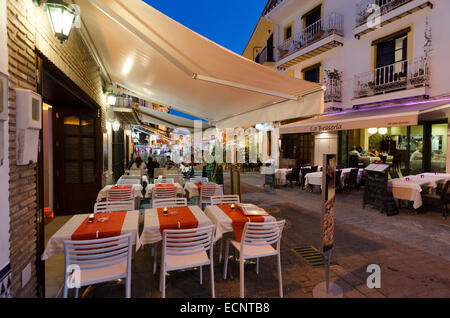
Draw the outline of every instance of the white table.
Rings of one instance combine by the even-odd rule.
[[[282,185],[286,184],[286,177],[288,173],[292,172],[292,169],[286,168],[282,168],[280,169],[276,169],[275,172],[275,176],[276,184],[278,185]]]
[[[132,190],[134,198],[143,198],[142,192],[143,188],[142,185],[138,184],[133,184],[132,186]],[[106,199],[107,197],[107,190],[108,190],[114,185],[107,185],[101,190],[100,191],[97,197],[97,202],[101,201],[102,199]]]
[[[194,182],[186,182],[184,186],[184,188],[187,192],[188,196],[188,199],[195,197],[199,197],[200,195],[199,190],[197,186]],[[215,195],[223,195],[223,185],[218,185],[216,184],[217,187]]]
[[[389,180],[388,185],[389,189],[392,191],[394,199],[400,199],[409,201],[413,201],[413,205],[414,209],[418,209],[423,204],[421,195],[422,191],[422,186],[430,188],[433,190],[436,188],[439,182],[445,182],[450,179],[450,174],[440,174],[436,175],[433,173],[424,173],[417,175],[413,175],[401,178]],[[405,180],[409,177],[409,181]],[[421,177],[423,174],[423,178]]]
[[[157,209],[148,209],[144,211],[144,224],[142,233],[140,239],[143,245],[156,243],[162,241],[162,237],[160,229],[160,224]],[[198,206],[188,206],[193,215],[195,216],[198,222],[198,227],[202,227],[207,226],[212,224],[212,222]]]
[[[78,214],[80,215],[75,215],[71,218],[51,237],[47,243],[46,248],[44,252],[41,257],[42,260],[47,260],[53,255],[57,253],[64,253],[64,240],[71,240],[72,235],[78,228],[89,216],[89,214]],[[121,235],[132,233],[133,242],[136,246],[136,251],[141,247],[141,243],[138,235],[139,217],[139,211],[135,210],[136,211],[128,211],[125,217],[121,231]]]
[[[344,186],[346,180],[349,174],[353,168],[345,168],[340,170],[342,171],[341,175],[341,185]],[[364,169],[359,169],[357,176],[357,183],[359,184],[361,181],[363,175]]]
[[[146,188],[145,198],[149,198],[154,191],[155,191],[156,185],[154,184],[148,184]],[[178,183],[174,183],[175,188],[176,186],[176,191],[177,195],[179,195],[183,196],[185,192],[184,191],[183,187]]]
[[[205,209],[205,213],[208,218],[212,221],[212,223],[216,225],[216,232],[215,241],[219,240],[223,235],[225,233],[229,232],[233,232],[232,220],[222,209],[215,205],[208,205]],[[273,216],[269,215],[267,216],[261,216],[264,218],[264,222],[274,222],[277,220]]]
[[[305,186],[311,185],[322,186],[322,177],[323,173],[321,170],[320,172],[308,173],[305,177],[306,181],[305,182]],[[342,169],[341,180],[340,180],[342,187],[344,184],[345,180],[348,176],[352,168],[344,168],[346,169]],[[364,169],[359,169],[357,177],[358,184],[361,180],[363,173]]]

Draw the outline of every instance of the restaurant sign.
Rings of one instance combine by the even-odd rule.
[[[334,132],[344,130],[353,130],[371,128],[392,127],[413,126],[418,124],[418,113],[410,113],[408,114],[400,115],[372,116],[348,119],[349,118],[336,118],[332,121],[312,121],[294,125],[287,125],[283,127],[280,127],[280,134],[299,133],[313,133]]]

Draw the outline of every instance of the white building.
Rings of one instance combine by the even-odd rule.
[[[382,154],[381,159],[393,162],[396,167],[411,170],[444,171],[450,168],[447,154],[448,132],[448,104],[450,100],[450,85],[448,81],[450,44],[448,37],[450,1],[441,0],[270,0],[267,5],[243,54],[248,58],[291,76],[323,83],[326,88],[325,97],[325,114],[311,119],[299,118],[283,123],[280,129],[282,136],[281,166],[293,165],[299,162],[321,164],[323,153],[337,153],[342,166],[350,165],[348,153],[353,147],[360,146],[365,150],[375,148]],[[413,151],[423,149],[423,159],[417,162],[410,161]],[[378,130],[368,128],[388,128]]]

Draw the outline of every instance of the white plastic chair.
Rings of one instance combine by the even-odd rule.
[[[169,186],[159,187],[157,185],[153,191],[152,198],[155,199],[165,199],[176,198],[177,196],[177,190],[176,186]]]
[[[168,178],[164,179],[154,179],[154,184],[173,184],[175,183],[173,178]]]
[[[134,201],[133,193],[133,189],[132,187],[128,189],[117,189],[111,188],[106,191],[107,193],[107,201]]]
[[[80,287],[121,279],[125,279],[126,293],[126,298],[131,298],[131,267],[132,245],[132,237],[130,233],[129,234],[102,239],[74,241],[68,240],[64,242],[65,263],[64,298],[67,298],[69,289],[76,288],[76,297],[78,297]]]
[[[239,195],[221,195],[219,196],[212,196],[211,199],[211,205],[220,205],[229,204],[240,203],[240,200]]]
[[[239,251],[240,275],[240,297],[244,299],[244,261],[247,259],[257,259],[256,271],[259,275],[259,258],[270,256],[277,256],[278,264],[278,276],[280,297],[283,297],[283,292],[281,266],[280,250],[282,231],[285,224],[285,220],[280,221],[263,223],[253,222],[246,222],[243,232],[241,242],[238,242],[232,239],[231,244]],[[223,278],[226,279],[227,274],[230,240],[228,240],[226,246]],[[271,245],[276,243],[276,249]]]
[[[141,184],[141,178],[140,176],[130,175],[122,175],[118,181],[118,184],[129,184],[133,185],[134,184]]]
[[[171,198],[167,199],[156,199],[152,200],[152,208],[161,208],[170,207],[183,206],[187,206],[187,199],[185,198]]]
[[[210,184],[202,184],[200,189],[199,198],[199,206],[202,207],[204,203],[205,204],[207,205],[211,204],[211,197],[219,195],[222,195],[223,193],[222,187],[216,184],[212,183]]]
[[[148,170],[146,169],[130,169],[129,171],[129,175],[132,176],[136,176],[143,177],[141,176],[146,175],[148,174]]]
[[[206,265],[210,265],[211,283],[211,288],[212,298],[215,297],[214,275],[213,254],[213,241],[215,225],[208,226],[194,229],[174,230],[164,230],[163,235],[161,263],[160,278],[160,290],[162,294],[162,298],[165,298],[166,272],[197,267],[200,266],[200,285],[203,281],[202,266]],[[209,250],[209,258],[206,252]]]
[[[110,212],[131,211],[135,210],[134,200],[132,201],[109,201],[99,202],[95,203],[94,208],[94,213]]]

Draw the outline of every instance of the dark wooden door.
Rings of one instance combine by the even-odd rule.
[[[61,107],[55,107],[53,122],[54,122],[54,160],[55,174],[55,214],[58,215],[89,213],[93,211],[95,201],[101,186],[101,176],[102,170],[101,160],[100,119],[97,111],[87,107]]]
[[[113,132],[113,175],[115,180],[117,181],[124,173],[125,152],[124,137],[124,130],[120,128],[117,132]]]

